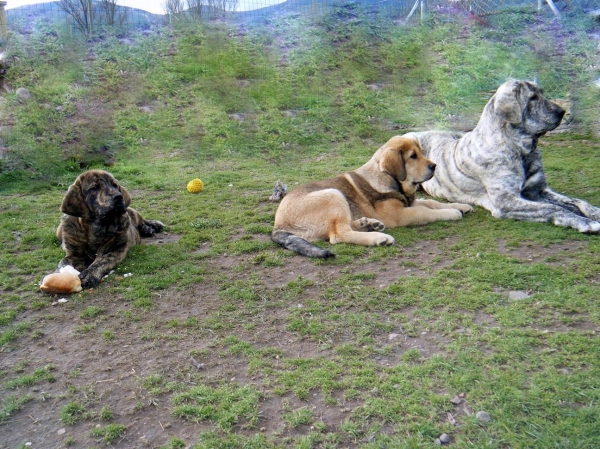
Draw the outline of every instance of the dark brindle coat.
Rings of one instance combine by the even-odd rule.
[[[67,255],[59,262],[59,268],[70,265],[79,271],[83,288],[92,288],[99,284],[103,277],[125,258],[129,248],[141,241],[140,236],[145,237],[161,231],[165,225],[159,221],[145,220],[137,211],[129,207],[131,200],[129,193],[122,187],[110,173],[99,170],[92,170],[82,173],[69,188],[60,208],[64,215],[57,230],[57,234]]]
[[[418,139],[426,156],[438,164],[435,178],[422,184],[424,189],[430,195],[448,200],[479,205],[492,212],[494,217],[539,222],[550,222],[556,225],[574,228],[581,232],[600,233],[600,209],[581,200],[558,194],[548,187],[544,173],[541,154],[537,147],[538,138],[558,126],[565,112],[562,108],[546,99],[537,85],[524,81],[511,80],[502,85],[486,105],[477,127],[473,131],[463,135],[446,132],[433,131],[407,134]]]

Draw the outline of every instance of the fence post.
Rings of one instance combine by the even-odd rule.
[[[546,2],[556,17],[560,17],[560,13],[556,7],[553,1],[554,0],[546,0]]]
[[[8,31],[7,24],[5,7],[7,3],[6,1],[0,1],[0,37],[5,37]]]
[[[421,22],[423,22],[425,20],[426,16],[426,0],[421,0]]]

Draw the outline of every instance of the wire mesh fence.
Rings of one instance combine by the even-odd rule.
[[[274,17],[290,16],[311,18],[324,14],[341,4],[340,0],[149,0],[143,2],[136,0],[66,0],[12,7],[10,0],[4,5],[7,29],[28,34],[38,20],[51,21],[62,24],[75,33],[89,35],[111,29],[122,33],[167,26],[177,21],[220,21],[234,24],[267,23]],[[436,22],[461,21],[490,28],[508,26],[501,21],[503,14],[516,8],[526,8],[528,12],[538,10],[549,24],[556,18],[552,6],[559,12],[568,12],[573,0],[550,1],[528,0],[355,0],[343,2],[355,5],[367,14],[376,14],[383,21],[390,21],[396,26],[412,25],[427,21],[434,26]],[[593,61],[581,61],[558,43],[544,41],[543,36],[532,50],[535,60],[530,71],[520,75],[532,80],[539,80],[550,98],[557,99],[572,112],[571,119],[576,111],[580,114],[585,113],[591,106],[573,104],[582,86],[594,77]],[[488,84],[482,83],[481,94],[472,96],[473,111],[480,110],[497,86],[497,80],[490,78]],[[468,116],[465,128],[476,123],[477,113],[465,111]],[[579,5],[593,6],[593,0],[580,0]],[[559,42],[562,29],[557,23],[555,37]],[[423,70],[433,70],[424,65]],[[429,75],[423,72],[423,79]]]
[[[84,31],[93,31],[94,24],[100,27],[108,25],[124,28],[143,27],[153,23],[164,24],[171,23],[177,15],[200,20],[225,19],[235,21],[264,18],[274,14],[292,12],[310,16],[324,13],[334,6],[341,4],[340,0],[150,0],[63,0],[35,3],[40,0],[32,0],[32,4],[23,4],[25,0],[0,2],[5,10],[8,26],[18,26],[20,22],[27,21],[40,16],[57,21],[67,21],[70,26],[81,29],[78,22],[85,21]],[[379,13],[383,16],[397,16],[405,19],[422,20],[430,12],[437,12],[450,9],[459,10],[480,16],[499,13],[508,8],[519,6],[543,5],[537,0],[355,0],[351,2]]]

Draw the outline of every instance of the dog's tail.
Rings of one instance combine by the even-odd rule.
[[[285,248],[307,257],[318,258],[326,258],[335,257],[335,254],[328,250],[322,249],[302,238],[296,235],[286,231],[275,229],[272,233],[272,240]]]

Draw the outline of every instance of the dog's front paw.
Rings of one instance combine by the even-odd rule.
[[[391,236],[387,234],[379,233],[377,234],[380,234],[376,236],[375,242],[375,246],[390,246],[394,244],[395,243],[395,239]]]
[[[474,210],[472,206],[468,204],[458,203],[452,203],[448,205],[454,209],[460,210],[463,214],[471,212]]]
[[[600,222],[593,221],[589,220],[589,221],[579,227],[578,230],[583,233],[595,234],[599,234],[600,232]]]
[[[463,212],[461,210],[452,208],[453,209],[444,209],[440,210],[443,215],[442,214],[442,219],[450,221],[460,220],[463,216]]]
[[[101,278],[95,275],[92,271],[85,270],[79,274],[81,281],[81,285],[83,289],[88,289],[93,288],[100,284]]]

